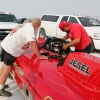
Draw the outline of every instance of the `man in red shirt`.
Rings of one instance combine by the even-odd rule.
[[[91,47],[91,39],[88,34],[83,27],[83,26],[77,23],[71,23],[63,21],[61,23],[60,21],[59,27],[61,30],[67,33],[63,38],[65,40],[69,38],[70,38],[71,42],[67,44],[66,43],[63,47],[63,50],[66,50],[68,47],[75,46],[75,51],[78,52],[83,52],[90,53]]]

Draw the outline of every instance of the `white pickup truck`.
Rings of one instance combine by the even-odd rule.
[[[95,50],[94,49],[100,50],[100,25],[94,18],[81,16],[71,15],[58,15],[44,14],[41,18],[42,24],[41,22],[41,26],[39,30],[39,34],[40,36],[45,38],[45,36],[49,36],[60,37],[60,38],[64,36],[66,33],[61,31],[59,28],[59,23],[62,21],[68,21],[72,23],[78,23],[84,26],[84,27],[91,38],[92,40],[92,47],[91,52]]]
[[[13,14],[10,13],[0,12],[0,39],[4,39],[5,36],[9,34],[10,31],[18,25],[18,22],[16,18]]]

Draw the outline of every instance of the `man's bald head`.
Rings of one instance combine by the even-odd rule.
[[[39,18],[33,18],[32,21],[33,26],[35,24],[41,25],[41,19]]]

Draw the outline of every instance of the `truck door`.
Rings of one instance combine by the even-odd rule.
[[[53,15],[42,15],[44,16],[40,19],[42,20],[41,26],[45,31],[47,36],[52,36],[56,37],[56,32],[57,22],[59,18],[59,16]]]

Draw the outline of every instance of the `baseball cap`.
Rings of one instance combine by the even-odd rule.
[[[59,27],[62,31],[64,28],[65,27],[71,23],[69,22],[61,21],[59,25]]]

